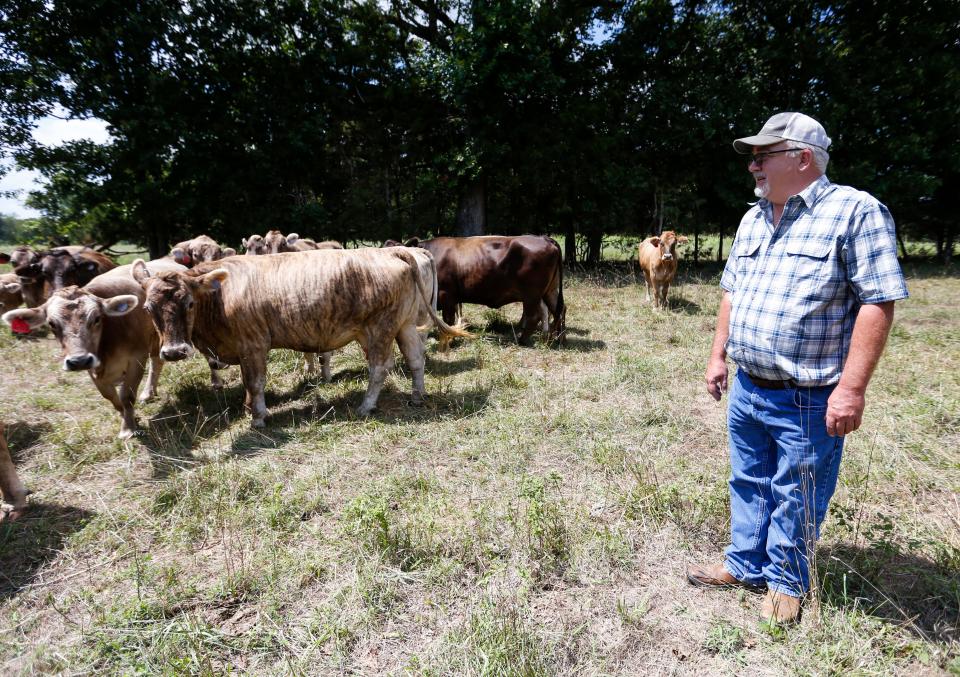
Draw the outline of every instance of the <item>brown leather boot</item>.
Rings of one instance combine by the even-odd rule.
[[[760,613],[761,621],[783,625],[789,625],[798,622],[800,617],[802,599],[780,592],[769,590],[762,603]]]
[[[703,565],[688,565],[686,571],[686,578],[693,586],[711,588],[723,588],[740,587],[757,592],[762,592],[766,587],[746,583],[736,578],[726,570],[723,564]]]

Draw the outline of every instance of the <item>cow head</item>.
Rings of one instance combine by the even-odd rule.
[[[660,252],[661,260],[673,260],[676,256],[676,246],[687,242],[688,238],[684,236],[677,236],[674,231],[663,231],[659,237],[654,237],[650,239],[650,243],[655,247],[659,248]]]
[[[146,294],[144,308],[150,316],[161,337],[160,357],[167,361],[178,361],[189,357],[194,351],[192,336],[196,312],[196,303],[203,295],[216,292],[229,274],[225,269],[216,269],[204,274],[185,272],[166,271],[151,275],[142,259],[138,259],[133,263],[132,273],[135,280],[140,283]]]
[[[49,325],[60,344],[64,354],[63,369],[67,371],[79,371],[95,369],[101,365],[97,355],[101,338],[104,318],[110,316],[122,316],[132,311],[138,305],[139,299],[134,295],[120,295],[107,299],[102,299],[76,286],[70,286],[54,292],[42,306],[8,311],[2,316],[2,320],[16,330],[18,321],[30,329],[35,329],[45,324]]]
[[[73,255],[68,249],[58,248],[40,254],[38,259],[16,268],[15,272],[22,278],[30,278],[36,282],[46,282],[53,291],[72,285],[83,286],[89,282],[101,272],[98,261],[84,256],[82,252]]]
[[[242,239],[242,244],[245,249],[245,255],[260,255],[269,253],[265,242],[263,236],[255,234],[247,238]]]
[[[211,238],[204,234],[193,239],[179,243],[171,250],[170,256],[179,264],[189,267],[201,262],[218,260],[226,256],[235,255],[236,251],[231,248],[221,248],[219,244]]]
[[[16,275],[8,274],[0,275],[0,313],[16,308],[23,302],[22,291],[22,286]]]

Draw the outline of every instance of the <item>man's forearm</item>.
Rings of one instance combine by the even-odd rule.
[[[838,387],[846,388],[861,393],[865,392],[870,379],[884,349],[894,316],[894,301],[884,303],[863,305],[860,309],[854,327],[847,359],[843,369]]]
[[[729,337],[729,321],[731,308],[730,293],[724,290],[720,303],[717,319],[717,324],[710,357],[711,360],[718,359],[722,361],[726,359],[725,345]]]

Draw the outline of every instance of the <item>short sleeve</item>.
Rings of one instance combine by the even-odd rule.
[[[860,206],[854,217],[848,237],[842,249],[846,267],[848,282],[861,304],[875,304],[902,299],[908,296],[905,280],[897,256],[897,246],[894,221],[888,209],[880,203],[872,200]]]

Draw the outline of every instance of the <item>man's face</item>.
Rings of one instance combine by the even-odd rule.
[[[753,158],[749,162],[748,168],[755,180],[754,194],[759,198],[765,198],[776,204],[784,204],[788,198],[802,190],[809,181],[807,176],[801,174],[801,165],[810,166],[810,151],[795,153],[780,152],[794,147],[788,142],[784,141],[769,146],[753,147]]]

